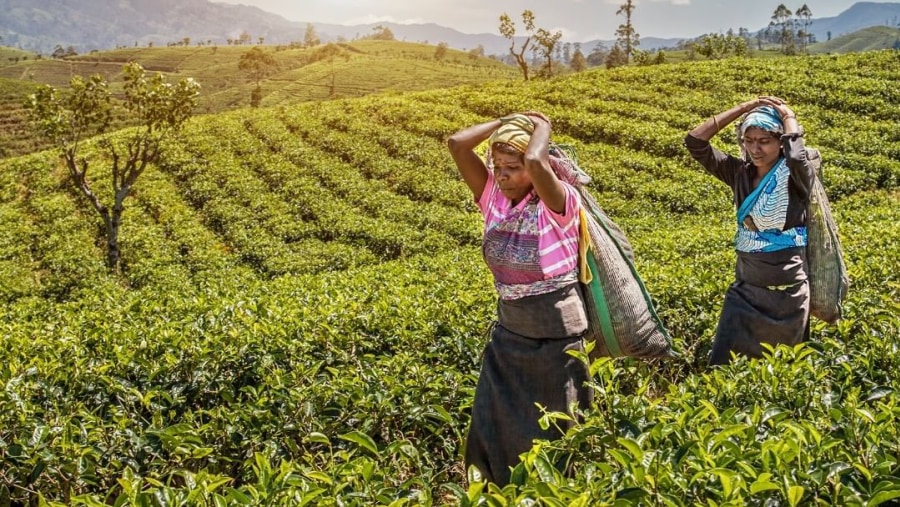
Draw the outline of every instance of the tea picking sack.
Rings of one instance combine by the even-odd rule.
[[[609,356],[614,357],[624,356],[645,358],[673,356],[671,338],[655,310],[652,300],[634,266],[633,250],[624,233],[604,212],[584,185],[591,179],[579,168],[569,148],[553,144],[550,151],[550,164],[557,176],[573,185],[578,190],[581,200],[581,234],[579,244],[582,262],[581,277],[589,324],[585,337],[586,342],[595,342],[591,357]]]
[[[817,149],[807,149],[807,158],[813,165],[815,175],[813,179],[808,210],[807,230],[808,234],[807,255],[807,264],[810,293],[810,314],[823,321],[834,324],[841,318],[843,300],[849,288],[849,279],[843,257],[841,245],[837,233],[837,227],[831,213],[830,206],[821,177],[821,156]]]

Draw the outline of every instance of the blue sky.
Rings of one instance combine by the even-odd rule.
[[[623,20],[615,13],[624,0],[545,0],[541,2],[514,0],[216,0],[224,3],[252,5],[294,21],[342,24],[347,25],[388,21],[400,23],[435,23],[466,33],[498,33],[499,15],[507,12],[521,27],[521,12],[529,8],[535,15],[535,26],[562,31],[566,40],[578,41],[613,38],[615,29]],[[776,7],[781,3],[793,11],[801,7],[806,2],[816,18],[835,16],[854,4],[856,0],[636,0],[633,22],[641,37],[693,37],[702,33],[717,32],[745,27],[753,31],[765,27]]]

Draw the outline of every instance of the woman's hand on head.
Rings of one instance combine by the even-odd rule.
[[[760,97],[770,102],[766,105],[772,106],[778,113],[783,122],[786,118],[795,117],[797,116],[794,112],[787,104],[784,100],[777,97],[767,97]]]
[[[742,105],[745,112],[751,111],[759,107],[765,106],[769,106],[775,109],[778,113],[782,120],[788,117],[794,117],[796,116],[792,109],[787,105],[785,100],[775,96],[760,96],[755,99],[743,103]]]
[[[752,99],[741,104],[744,112],[748,112],[762,106],[769,106],[776,107],[780,104],[784,104],[784,100],[771,96],[759,96],[758,98]]]
[[[760,105],[766,105],[775,106],[785,104],[784,100],[778,97],[774,96],[761,96],[757,99],[765,103]]]
[[[542,121],[546,123],[548,127],[552,126],[550,119],[545,115],[538,111],[533,111],[531,110],[520,113],[530,118],[533,122],[537,122],[534,120]]]

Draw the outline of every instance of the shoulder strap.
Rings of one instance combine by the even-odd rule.
[[[811,165],[813,169],[816,176],[817,177],[821,178],[821,171],[822,159],[821,154],[819,150],[814,148],[806,148],[807,156],[807,160]]]

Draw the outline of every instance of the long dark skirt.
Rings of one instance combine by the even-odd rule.
[[[762,357],[763,350],[761,344],[766,343],[774,346],[779,344],[794,345],[807,339],[809,332],[809,285],[805,280],[785,290],[774,290],[749,284],[743,281],[736,281],[727,290],[712,349],[710,364],[715,365],[730,363],[732,353],[757,358]]]
[[[583,410],[590,405],[592,391],[584,385],[589,378],[589,370],[583,362],[567,354],[568,350],[583,350],[582,338],[538,339],[527,338],[509,331],[500,325],[496,325],[484,352],[480,376],[476,390],[471,422],[465,448],[465,462],[467,470],[471,465],[476,466],[484,479],[502,486],[509,482],[511,468],[520,462],[519,455],[531,449],[534,439],[556,439],[562,435],[552,424],[547,431],[540,428],[538,421],[543,414],[536,403],[551,411],[568,413],[571,405]],[[570,427],[569,423],[559,425],[564,430]]]

